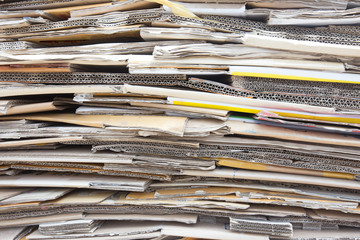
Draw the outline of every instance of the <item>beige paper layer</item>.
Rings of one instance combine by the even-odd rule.
[[[259,180],[266,181],[281,182],[296,183],[314,185],[333,187],[352,189],[360,190],[360,182],[356,181],[340,179],[301,175],[271,172],[253,171],[237,169],[226,168],[223,168],[210,171],[186,170],[182,170],[184,175],[195,176],[212,177],[216,177],[236,179]]]
[[[227,126],[229,126],[232,134],[237,134],[251,136],[268,137],[287,140],[314,143],[324,144],[328,144],[340,146],[345,146],[360,147],[360,142],[357,138],[350,136],[344,136],[340,134],[336,134],[311,131],[305,131],[288,129],[280,127],[249,123],[245,123],[241,121],[237,121],[227,120]]]
[[[126,115],[122,116],[102,115],[87,115],[65,114],[39,114],[35,115],[26,115],[2,118],[3,120],[16,119],[23,119],[41,121],[61,122],[79,125],[101,128],[108,126],[112,127],[116,127],[120,130],[131,131],[135,131],[142,130],[162,132],[176,135],[181,136],[184,134],[185,128],[187,121],[187,117],[179,117],[157,116],[148,116]],[[1,148],[1,142],[0,145]]]
[[[45,103],[40,103],[28,104],[10,107],[6,112],[7,113],[3,114],[0,111],[0,115],[11,115],[20,114],[31,113],[40,112],[51,111],[60,110],[63,108],[54,105],[54,102],[43,102]]]
[[[6,97],[19,96],[30,95],[53,94],[61,94],[82,93],[114,93],[116,92],[114,88],[110,86],[98,85],[95,86],[91,85],[74,85],[64,86],[50,85],[45,86],[23,87],[18,87],[4,88],[0,89],[0,97]]]
[[[248,106],[260,107],[280,109],[284,109],[298,111],[311,112],[324,113],[334,113],[335,109],[331,108],[312,106],[307,105],[303,104],[283,103],[272,101],[253,99],[242,97],[238,97],[202,92],[181,90],[165,88],[138,86],[125,84],[122,88],[123,93],[143,94],[145,95],[149,94],[157,96],[168,97],[186,98],[190,99],[208,101],[214,102],[236,104]]]

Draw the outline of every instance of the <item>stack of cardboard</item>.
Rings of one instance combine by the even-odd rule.
[[[248,1],[214,0],[185,0],[178,2],[163,0],[26,0],[1,0],[0,8],[0,239],[56,240],[61,239],[103,240],[148,239],[242,239],[255,240],[280,239],[359,239],[360,235],[360,84],[360,54],[359,1],[335,0]]]

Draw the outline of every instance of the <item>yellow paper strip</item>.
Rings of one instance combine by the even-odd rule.
[[[299,76],[288,75],[274,74],[265,73],[247,72],[232,72],[231,75],[238,76],[254,77],[269,78],[283,79],[294,80],[311,81],[330,82],[345,83],[360,84],[360,82],[356,81],[348,81],[332,79],[322,78],[305,77]]]

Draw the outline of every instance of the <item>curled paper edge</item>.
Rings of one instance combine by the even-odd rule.
[[[166,0],[145,0],[145,1],[158,3],[159,4],[164,5],[170,8],[173,14],[183,17],[193,18],[200,19],[196,15],[189,10],[183,6],[177,3],[174,3],[170,1]]]

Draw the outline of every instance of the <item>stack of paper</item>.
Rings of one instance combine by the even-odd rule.
[[[246,1],[222,0],[185,0],[178,2],[163,0],[32,0],[28,1],[2,0],[0,7],[0,239],[43,240],[73,239],[94,240],[157,239],[243,239],[256,240],[279,239],[359,239],[360,225],[360,54],[359,1],[336,0]]]

